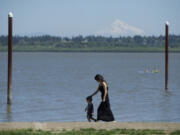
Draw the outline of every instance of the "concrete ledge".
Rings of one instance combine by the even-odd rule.
[[[0,123],[0,130],[4,130],[23,129],[27,129],[29,128],[37,130],[39,129],[44,130],[60,130],[60,131],[64,129],[66,130],[70,130],[74,129],[76,130],[84,128],[88,128],[103,129],[108,129],[106,130],[114,129],[118,129],[116,128],[122,129],[126,128],[127,129],[149,129],[154,130],[152,129],[166,130],[170,130],[168,131],[175,130],[180,130],[180,123],[158,123],[158,122],[156,123],[138,122],[100,122],[96,123],[80,122],[9,122],[5,123]]]

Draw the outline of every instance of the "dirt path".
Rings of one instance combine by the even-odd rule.
[[[82,122],[41,122],[8,122],[6,123],[0,123],[0,130],[19,129],[24,129],[31,128],[37,130],[37,129],[46,130],[50,130],[57,131],[65,129],[66,130],[70,130],[74,129],[77,130],[83,128],[88,128],[103,129],[107,129],[107,130],[119,128],[120,129],[126,128],[127,129],[158,129],[168,131],[176,130],[180,130],[180,123],[157,123],[147,123],[127,122],[111,122],[107,123],[103,122],[94,123]]]

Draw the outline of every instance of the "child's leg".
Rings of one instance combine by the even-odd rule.
[[[88,115],[87,118],[88,122],[91,122],[91,119]]]
[[[91,120],[92,119],[88,118],[88,122],[91,122]]]
[[[91,119],[96,122],[97,120],[95,118],[91,117],[90,119]]]

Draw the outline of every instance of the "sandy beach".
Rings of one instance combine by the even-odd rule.
[[[176,123],[162,122],[164,123],[158,122],[118,122],[107,122],[109,123],[101,122],[96,123],[80,122],[8,122],[4,123],[0,123],[0,130],[5,130],[22,129],[26,129],[30,128],[36,130],[46,130],[55,131],[70,130],[74,129],[76,130],[85,128],[104,129],[108,130],[113,129],[149,129],[154,130],[156,129],[163,130],[167,131],[180,130],[180,123]]]

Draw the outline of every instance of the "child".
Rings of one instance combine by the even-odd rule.
[[[97,120],[92,117],[94,112],[94,110],[92,102],[92,96],[91,98],[90,96],[86,98],[86,100],[88,104],[86,108],[85,109],[86,113],[87,111],[87,118],[90,123],[92,119],[93,120],[96,122],[96,121]]]

